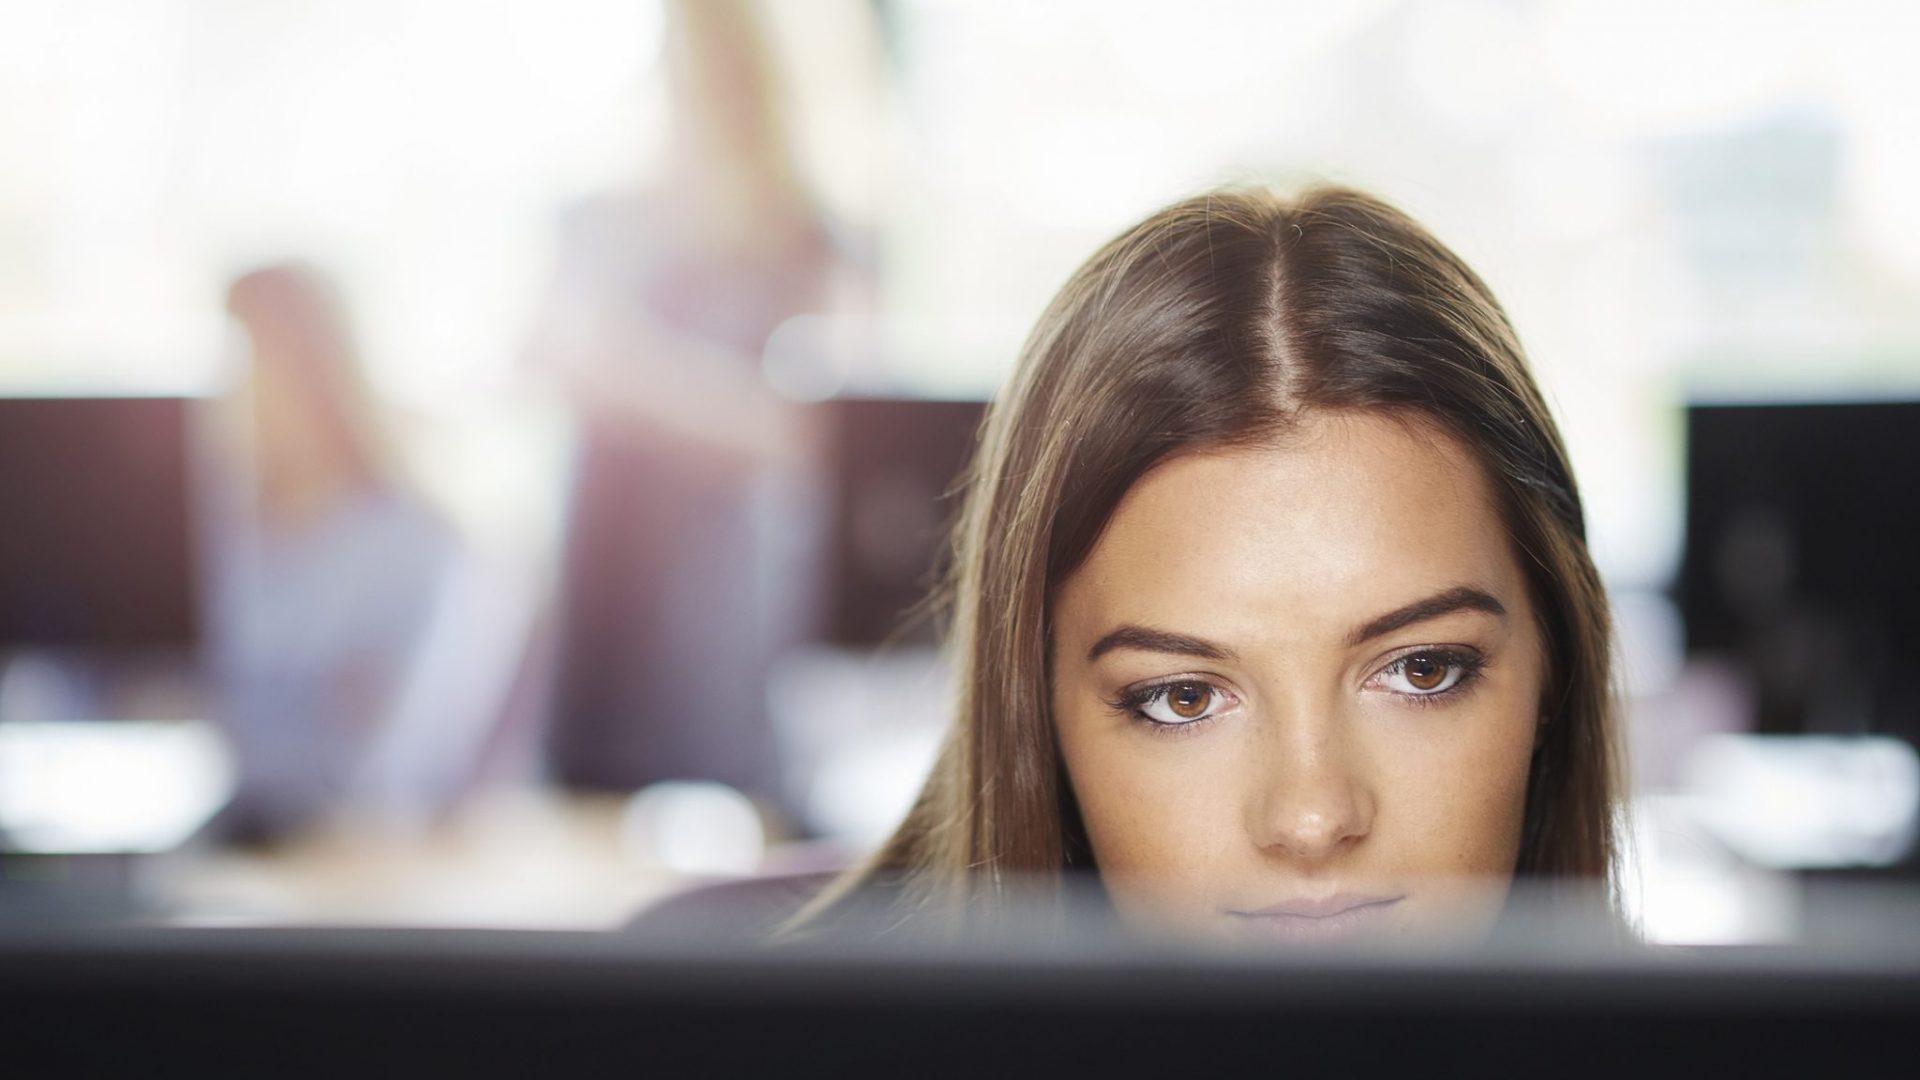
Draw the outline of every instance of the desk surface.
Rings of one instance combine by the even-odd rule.
[[[645,904],[682,886],[686,877],[647,859],[621,836],[622,798],[567,796],[534,788],[496,792],[467,806],[457,816],[430,826],[404,828],[367,822],[340,821],[267,851],[197,847],[150,859],[139,877],[145,903],[167,921],[188,925],[324,925],[558,929],[598,929],[618,925]]]

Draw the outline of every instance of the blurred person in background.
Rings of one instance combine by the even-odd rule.
[[[988,924],[1019,900],[1092,883],[1130,925],[1246,940],[1475,939],[1493,931],[1520,882],[1560,899],[1604,892],[1615,869],[1616,705],[1610,682],[1611,626],[1568,456],[1508,319],[1479,277],[1418,224],[1372,196],[1324,187],[1291,199],[1260,190],[1220,190],[1165,209],[1104,247],[1069,280],[1042,317],[990,417],[970,473],[947,590],[960,697],[945,743],[914,808],[868,864],[822,894],[791,928],[830,926],[879,898],[887,926]]]
[[[380,759],[415,677],[436,607],[460,546],[456,533],[406,478],[362,375],[345,311],[333,285],[313,267],[287,263],[254,270],[231,283],[227,309],[245,334],[248,361],[219,428],[213,497],[212,652],[218,716],[233,745],[238,767],[238,791],[215,825],[229,839],[265,841],[282,837],[373,797],[370,785],[392,785],[396,768],[422,785],[440,766],[424,760],[409,767]]]
[[[555,779],[571,787],[626,791],[663,779],[724,781],[777,807],[784,796],[765,694],[770,663],[783,648],[804,639],[816,615],[823,499],[818,494],[817,431],[761,377],[768,337],[790,317],[822,308],[844,251],[796,169],[766,29],[745,0],[701,0],[669,4],[670,132],[659,172],[631,189],[606,193],[571,209],[564,220],[555,282],[529,348],[531,363],[558,378],[579,418],[579,437],[564,560],[549,756]]]

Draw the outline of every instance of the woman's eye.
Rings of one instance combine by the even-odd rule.
[[[1195,680],[1183,680],[1149,688],[1139,694],[1133,707],[1138,714],[1153,722],[1168,725],[1189,724],[1216,714],[1224,708],[1228,700],[1224,692],[1208,683]]]
[[[1455,688],[1472,673],[1476,665],[1466,658],[1442,652],[1418,652],[1400,658],[1382,670],[1381,676],[1390,691],[1411,696],[1434,696]]]

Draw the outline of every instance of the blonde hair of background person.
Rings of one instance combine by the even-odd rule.
[[[417,503],[424,499],[381,419],[368,386],[343,302],[334,283],[317,268],[300,262],[288,262],[251,270],[232,282],[227,293],[227,312],[246,329],[254,361],[247,370],[246,397],[252,411],[250,440],[258,457],[258,497],[262,514],[275,523],[296,524],[326,513],[341,500],[365,491],[388,492]]]
[[[669,127],[657,166],[640,183],[601,195],[568,212],[557,276],[525,352],[532,365],[552,375],[581,415],[645,448],[735,474],[811,452],[817,434],[806,413],[773,391],[760,375],[768,309],[784,316],[819,310],[827,303],[839,256],[797,161],[776,51],[761,11],[751,0],[674,0],[665,5]],[[666,298],[657,294],[674,278],[715,273],[693,296]]]
[[[866,866],[844,877],[787,925],[788,932],[824,924],[865,885],[882,884],[895,918],[970,925],[1004,910],[1017,889],[1054,895],[1074,871],[1094,870],[1120,913],[1211,929],[1317,930],[1345,903],[1388,930],[1449,921],[1490,927],[1511,884],[1605,886],[1615,856],[1616,706],[1610,683],[1610,622],[1567,453],[1510,323],[1481,279],[1405,213],[1361,192],[1323,186],[1291,198],[1263,190],[1225,190],[1171,205],[1106,245],[1073,275],[1040,319],[1004,392],[990,409],[968,476],[942,596],[959,691],[956,713],[926,784],[904,821]],[[1336,635],[1350,613],[1383,624],[1359,597],[1324,596],[1283,559],[1297,551],[1367,560],[1354,580],[1424,581],[1455,548],[1512,579],[1502,604],[1490,582],[1439,580],[1440,594],[1417,596],[1362,647]],[[1209,600],[1179,608],[1180,618],[1221,608],[1257,631],[1217,643],[1172,641],[1135,627],[1096,662],[1081,654],[1102,613],[1127,610],[1135,591],[1165,573]],[[1174,673],[1104,708],[1088,698],[1113,662]],[[1180,552],[1210,536],[1249,587],[1193,577]],[[1247,610],[1275,580],[1320,604],[1295,611]],[[1430,710],[1423,691],[1472,675],[1480,697]],[[1433,548],[1423,520],[1394,518],[1407,505],[1453,523]],[[1427,871],[1481,885],[1478,900],[1421,877]],[[1331,490],[1331,496],[1282,506],[1255,496]],[[1279,537],[1271,566],[1248,523]],[[1376,644],[1408,640],[1421,647],[1382,658]],[[1496,643],[1463,651],[1425,636]],[[1342,533],[1314,535],[1323,517]]]

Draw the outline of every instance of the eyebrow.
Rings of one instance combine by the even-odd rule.
[[[1348,633],[1344,643],[1352,647],[1412,625],[1465,611],[1479,611],[1505,619],[1507,612],[1503,604],[1487,590],[1471,586],[1457,586],[1376,617]],[[1236,657],[1231,649],[1207,639],[1126,623],[1098,640],[1086,654],[1089,663],[1114,650],[1123,649],[1187,656],[1216,661],[1231,661]]]
[[[1123,648],[1156,653],[1185,655],[1222,662],[1234,659],[1232,651],[1220,645],[1203,639],[1131,624],[1126,624],[1110,632],[1093,645],[1087,656],[1089,664],[1108,652]]]
[[[1355,646],[1408,626],[1464,611],[1479,611],[1505,619],[1507,613],[1503,604],[1487,590],[1471,586],[1457,586],[1382,615],[1350,632],[1345,639],[1345,645]]]

